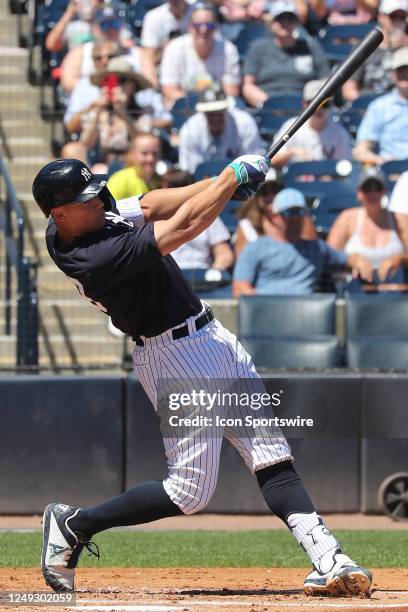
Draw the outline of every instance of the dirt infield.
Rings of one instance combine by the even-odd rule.
[[[96,569],[83,568],[78,570],[76,607],[54,606],[16,608],[8,605],[0,605],[1,612],[26,609],[33,611],[90,610],[148,612],[212,612],[216,611],[241,612],[282,612],[289,609],[298,612],[311,612],[321,610],[353,611],[366,610],[386,611],[391,610],[408,611],[408,569],[374,569],[374,579],[373,590],[370,598],[346,599],[316,597],[310,598],[302,593],[301,586],[308,569],[265,568],[178,568],[150,569],[128,568]],[[44,584],[39,569],[2,569],[0,573],[0,591],[45,591]]]

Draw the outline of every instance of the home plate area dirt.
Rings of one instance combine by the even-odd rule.
[[[371,596],[362,598],[307,597],[300,588],[309,569],[267,568],[165,568],[161,569],[117,568],[104,568],[98,569],[80,568],[77,573],[76,606],[11,606],[7,604],[0,605],[0,612],[26,609],[34,612],[38,610],[56,611],[69,610],[88,610],[142,612],[210,612],[221,611],[282,612],[286,610],[310,612],[326,609],[350,612],[356,610],[403,610],[408,612],[408,569],[373,569],[374,581]],[[0,591],[47,591],[38,569],[4,569],[0,571]]]

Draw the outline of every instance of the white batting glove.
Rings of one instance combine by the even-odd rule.
[[[269,159],[261,155],[244,155],[233,160],[227,167],[231,167],[234,171],[237,180],[239,185],[247,183],[258,183],[263,182],[271,164]]]

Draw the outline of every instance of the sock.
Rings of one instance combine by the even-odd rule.
[[[265,500],[272,512],[286,523],[288,515],[295,513],[311,513],[316,511],[310,499],[301,479],[296,472],[291,461],[285,461],[265,468],[255,472],[260,488]]]
[[[335,555],[341,552],[340,546],[337,540],[329,531],[324,524],[323,519],[315,512],[307,514],[299,513],[292,514],[288,517],[287,524],[296,539],[308,555],[313,565],[320,573],[324,574],[330,571],[334,566],[336,562]],[[349,559],[344,554],[344,560]]]
[[[74,532],[79,533],[89,539],[93,535],[101,531],[118,526],[125,526],[145,523],[172,516],[184,514],[181,510],[170,498],[164,489],[162,481],[152,481],[135,486],[122,494],[96,506],[81,509],[75,517],[69,521],[69,526]]]
[[[286,523],[299,543],[308,555],[315,568],[322,573],[330,571],[335,564],[334,555],[340,552],[340,546],[336,539],[325,526],[322,519],[317,513],[301,479],[296,472],[291,461],[286,461],[268,467],[256,472],[258,483],[266,502],[273,513]]]

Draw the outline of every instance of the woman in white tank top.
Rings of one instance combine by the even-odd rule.
[[[386,192],[386,185],[384,176],[380,171],[372,169],[364,171],[358,183],[357,198],[361,204],[361,208],[353,208],[343,211],[332,226],[326,242],[335,249],[343,250],[348,254],[361,254],[371,264],[373,278],[377,275],[379,281],[391,281],[395,283],[405,282],[402,264],[407,255],[408,245],[404,243],[394,214],[382,207],[382,199]]]

